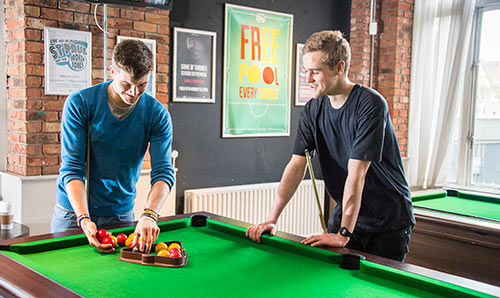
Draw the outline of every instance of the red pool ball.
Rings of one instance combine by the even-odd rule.
[[[171,248],[170,250],[169,248],[169,253],[172,254],[172,253],[176,253],[180,254],[180,250],[177,248]]]
[[[180,258],[181,256],[180,252],[176,251],[172,251],[171,249],[169,256],[169,257],[174,258]]]
[[[96,236],[97,240],[101,242],[102,244],[102,242],[108,235],[107,231],[104,229],[99,229],[97,232]]]
[[[112,244],[110,245],[114,246],[113,239],[110,237],[106,237],[100,242],[103,244]]]
[[[125,246],[125,242],[127,238],[128,237],[124,234],[119,234],[118,236],[117,234],[117,238],[116,236],[119,245],[121,246]]]

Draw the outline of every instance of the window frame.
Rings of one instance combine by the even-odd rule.
[[[455,187],[464,187],[471,188],[487,192],[499,192],[500,186],[488,186],[480,184],[474,184],[472,180],[473,148],[475,139],[474,136],[476,106],[477,84],[478,84],[480,44],[483,14],[488,11],[495,10],[500,10],[500,0],[479,0],[476,5],[474,18],[473,39],[473,52],[470,67],[471,72],[469,78],[468,86],[469,88],[467,93],[468,100],[465,101],[462,115],[462,119],[458,141],[457,179],[453,182],[447,182],[447,185]]]

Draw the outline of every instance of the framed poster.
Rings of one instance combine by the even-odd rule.
[[[296,76],[295,105],[298,106],[304,106],[312,97],[312,90],[307,82],[306,73],[303,68],[303,64],[302,57],[303,57],[302,50],[305,44],[300,44],[298,43],[296,47]]]
[[[45,86],[45,95],[68,95],[78,90],[85,88],[90,87],[92,83],[91,77],[92,69],[91,53],[92,49],[91,40],[91,33],[83,31],[46,27],[44,28]]]
[[[290,111],[292,39],[293,21],[293,15],[227,4],[225,8],[224,64],[223,105],[223,114],[222,137],[230,137],[289,136]]]
[[[211,32],[180,28],[174,28],[173,72],[173,102],[180,102],[215,103],[215,70],[216,32]]]
[[[117,36],[117,44],[121,42],[122,41],[129,39],[139,40],[145,43],[145,44],[151,51],[153,55],[153,71],[152,71],[148,80],[148,84],[145,92],[154,97],[155,97],[156,91],[156,40],[139,38],[124,36]]]

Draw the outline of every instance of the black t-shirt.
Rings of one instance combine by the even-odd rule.
[[[306,105],[301,115],[294,150],[294,154],[305,156],[305,149],[318,153],[323,176],[328,193],[337,203],[329,223],[329,232],[336,232],[341,222],[343,193],[348,171],[348,159],[354,159],[372,162],[366,174],[360,210],[355,231],[382,232],[399,230],[415,223],[409,188],[405,178],[398,144],[385,99],[373,89],[359,85],[355,85],[343,106],[338,109],[333,109],[327,96],[323,96],[317,99],[311,99]]]

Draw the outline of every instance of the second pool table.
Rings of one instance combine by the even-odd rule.
[[[460,217],[492,222],[495,223],[500,224],[500,197],[498,196],[477,193],[452,189],[445,189],[441,191],[419,193],[412,196],[413,205],[419,209],[437,212],[441,212],[446,214],[460,216]]]
[[[436,190],[412,194],[416,224],[411,236],[410,249],[406,262],[500,286],[500,197],[493,195],[488,195],[467,191],[461,191],[453,189]]]
[[[354,253],[346,249],[335,251],[307,246],[297,242],[303,238],[281,232],[276,236],[264,235],[262,243],[254,243],[245,236],[246,224],[207,213],[197,213],[164,218],[159,224],[161,230],[159,241],[177,240],[182,242],[188,256],[187,266],[177,268],[154,267],[129,263],[118,260],[118,252],[110,254],[100,254],[89,246],[84,235],[73,232],[66,234],[52,234],[0,242],[0,294],[7,297],[29,295],[37,297],[249,297],[475,297],[489,297],[500,295],[500,288],[470,280],[370,255],[360,262],[358,271],[340,268],[344,256],[339,252]],[[121,232],[128,233],[134,230],[133,226],[110,230],[115,234]]]

